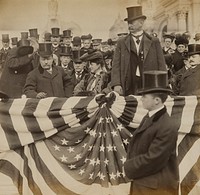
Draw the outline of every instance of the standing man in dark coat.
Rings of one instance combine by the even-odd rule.
[[[30,46],[30,42],[29,40],[21,39],[18,43],[16,48],[12,48],[8,53],[1,79],[0,80],[0,90],[1,90],[6,93],[9,97],[14,98],[20,98],[23,94],[23,89],[26,79],[27,76],[30,71],[33,70],[32,59],[31,55],[33,52],[33,48],[34,47]]]
[[[164,103],[167,98],[170,91],[167,87],[168,83],[167,74],[163,71],[146,71],[144,74],[144,89],[138,94],[142,94],[142,99],[143,107],[149,111],[147,115],[143,119],[139,127],[135,130],[129,144],[127,155],[127,159],[124,165],[125,174],[126,174],[128,178],[132,180],[131,184],[130,195],[178,195],[178,184],[179,178],[176,151],[176,144],[178,133],[178,127],[176,127],[168,114]]]
[[[0,78],[1,76],[2,70],[3,70],[7,55],[8,55],[8,51],[11,49],[9,45],[10,43],[9,34],[2,34],[2,44],[3,46],[0,51]]]
[[[65,73],[62,67],[53,65],[53,54],[51,48],[51,43],[40,43],[39,45],[40,65],[28,74],[24,88],[24,92],[27,97],[40,99],[48,97],[68,97],[72,96],[73,88],[72,82],[71,81],[71,77]]]
[[[111,76],[111,86],[115,91],[121,95],[125,95],[136,94],[138,88],[141,88],[142,84],[143,72],[149,70],[162,70],[167,71],[161,46],[158,38],[150,36],[150,35],[143,31],[143,26],[146,16],[142,15],[142,6],[127,7],[128,17],[124,20],[128,22],[130,34],[118,40],[117,46],[115,50],[113,61]]]

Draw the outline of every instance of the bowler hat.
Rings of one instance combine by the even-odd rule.
[[[83,40],[85,40],[92,39],[92,35],[90,34],[86,35],[82,35],[81,38]]]
[[[38,30],[36,28],[34,29],[29,29],[30,37],[33,37],[37,39],[39,38]]]
[[[28,39],[28,32],[21,32],[21,39]]]
[[[71,47],[65,46],[63,46],[61,47],[60,56],[71,56],[72,54]]]
[[[46,32],[44,35],[44,41],[46,42],[50,42],[51,40],[51,33],[50,32]]]
[[[128,17],[123,20],[125,21],[129,21],[127,22],[142,18],[145,19],[146,19],[146,16],[142,14],[142,6],[131,6],[133,7],[128,7],[127,10]]]
[[[81,63],[82,61],[80,58],[80,54],[81,56],[80,51],[81,50],[73,50],[72,53],[72,58],[73,62],[77,63]]]
[[[78,36],[74,36],[76,37],[73,37],[72,43],[74,46],[78,46],[81,45],[81,38]]]
[[[196,33],[195,36],[194,40],[200,40],[200,33]]]
[[[45,43],[39,43],[39,48],[38,52],[41,57],[48,57],[52,55],[53,54],[52,49],[52,44],[47,42]]]
[[[13,45],[17,45],[18,39],[18,37],[12,37],[11,40],[11,44]]]
[[[196,54],[200,54],[200,44],[189,44],[188,47],[188,55],[190,56]]]
[[[33,52],[33,48],[34,47],[30,46],[30,41],[26,39],[20,39],[22,40],[18,41],[17,46],[18,47],[17,52],[18,56],[24,56],[30,54],[34,53]]]
[[[173,91],[168,87],[168,76],[166,71],[161,71],[153,70],[151,71],[146,71],[144,72],[143,83],[143,88],[139,91],[138,92],[139,95],[143,94],[152,93],[160,92],[165,93],[169,93]]]
[[[63,32],[63,36],[61,37],[66,38],[71,38],[72,37],[71,32],[71,30],[64,30]]]
[[[56,28],[51,28],[52,33],[51,36],[54,37],[60,37],[59,30],[61,29],[54,27]]]
[[[6,43],[9,42],[9,34],[2,34],[2,42]]]
[[[97,45],[101,44],[102,40],[103,39],[93,39],[92,42],[93,45]]]

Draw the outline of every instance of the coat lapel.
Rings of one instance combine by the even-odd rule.
[[[125,44],[129,52],[131,51],[131,35],[127,35],[127,37],[125,37]]]
[[[144,48],[144,61],[146,58],[152,43],[152,40],[148,37],[147,36],[145,33],[143,37],[144,45],[143,43],[144,47],[143,50]]]

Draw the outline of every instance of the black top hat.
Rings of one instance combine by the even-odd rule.
[[[143,84],[143,88],[139,91],[138,92],[139,95],[143,94],[152,93],[160,92],[165,93],[172,93],[172,91],[168,86],[168,77],[167,72],[163,71],[158,71],[154,70],[156,71],[145,71],[144,73]]]
[[[72,43],[74,46],[78,46],[81,45],[81,38],[79,36],[75,36],[73,39]]]
[[[63,46],[61,47],[60,56],[72,56],[72,52],[71,47],[65,46]]]
[[[64,30],[63,32],[63,36],[61,37],[66,38],[71,38],[72,37],[71,32],[71,30]]]
[[[18,37],[12,37],[11,40],[12,44],[11,42],[12,45],[17,45],[18,41]]]
[[[92,35],[90,34],[86,35],[82,35],[81,38],[83,40],[89,40],[87,39],[91,40],[92,39]]]
[[[39,48],[38,52],[41,57],[48,57],[52,55],[53,54],[52,49],[52,44],[50,43],[39,43]]]
[[[60,37],[59,30],[61,29],[57,28],[51,28],[52,33],[51,36],[54,37]]]
[[[36,29],[29,29],[30,37],[33,37],[37,39],[39,38],[38,30]]]
[[[81,56],[80,52],[81,54],[80,50],[73,50],[72,53],[72,60],[76,63],[81,63],[82,61],[80,58],[80,54]]]
[[[46,42],[50,42],[51,40],[51,33],[47,32],[44,34],[44,41]]]
[[[28,39],[28,32],[21,32],[21,39]]]
[[[6,42],[4,43],[9,42],[9,34],[2,34],[2,42]]]
[[[20,39],[22,40],[18,41],[17,46],[18,47],[17,52],[18,56],[24,56],[30,54],[34,53],[33,52],[33,48],[34,47],[30,46],[30,41],[26,39]]]
[[[142,14],[142,6],[135,6],[131,7],[128,7],[127,10],[128,17],[123,20],[125,21],[129,21],[127,22],[131,21],[141,18],[146,19],[146,16]]]
[[[188,47],[188,55],[190,56],[196,54],[200,54],[200,44],[189,44]]]

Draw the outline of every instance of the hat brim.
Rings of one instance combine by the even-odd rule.
[[[188,52],[188,56],[195,55],[196,54],[200,54],[200,51],[195,51],[197,52]]]
[[[84,61],[77,59],[73,60],[71,60],[75,63],[82,63]]]
[[[9,99],[9,96],[5,93],[1,91],[0,92],[0,99]]]
[[[60,53],[60,56],[72,56],[72,54]]]
[[[153,88],[151,89],[143,89],[138,91],[137,94],[140,95],[152,93],[158,93],[160,92],[165,93],[169,93],[167,94],[172,93],[174,92],[170,89],[166,88]]]
[[[127,22],[136,20],[142,18],[145,20],[147,17],[144,15],[142,15],[140,16],[128,18],[125,18],[124,21],[128,21]]]
[[[38,52],[39,56],[44,57],[42,58],[46,58],[50,56],[53,56],[53,53],[50,54],[48,53],[49,54],[45,53]]]
[[[25,56],[26,55],[34,53],[33,52],[33,47],[31,46],[19,46],[18,49],[17,54],[20,56]]]

